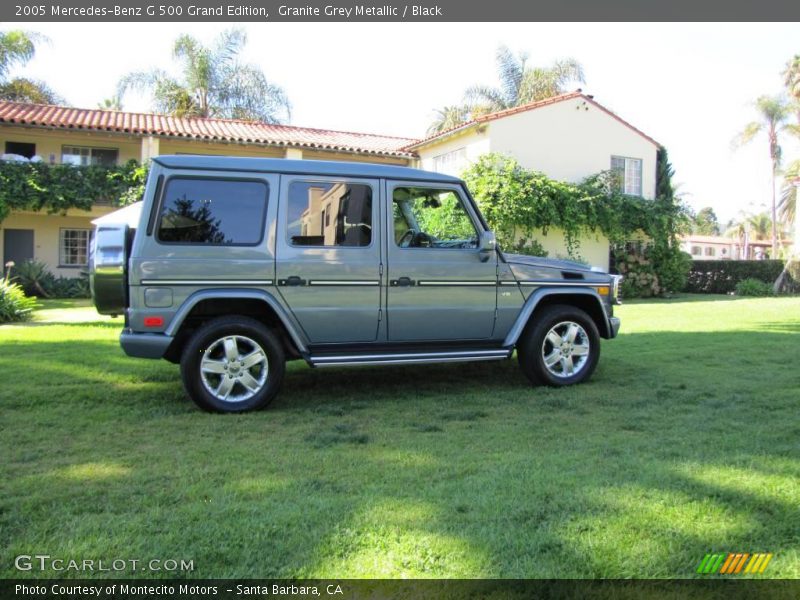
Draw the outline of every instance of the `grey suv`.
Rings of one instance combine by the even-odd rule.
[[[461,179],[409,168],[356,163],[192,156],[162,156],[153,160],[138,226],[99,225],[92,239],[90,266],[94,302],[100,313],[126,316],[120,343],[128,356],[165,359],[179,364],[187,393],[204,409],[234,413],[264,407],[279,391],[287,360],[303,359],[312,367],[505,360],[516,350],[521,369],[533,383],[560,386],[587,381],[598,363],[601,338],[615,338],[620,322],[613,315],[618,278],[576,263],[502,253]]]

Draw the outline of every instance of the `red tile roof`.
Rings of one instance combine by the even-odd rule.
[[[72,130],[85,130],[116,133],[173,137],[208,141],[231,142],[340,151],[387,156],[414,157],[414,153],[404,148],[418,140],[408,138],[269,124],[260,122],[228,119],[175,117],[165,115],[79,108],[0,101],[0,123],[15,124]]]
[[[655,145],[661,147],[659,143],[611,111],[594,100],[592,96],[583,93],[580,89],[573,92],[563,94],[542,100],[500,111],[479,116],[467,122],[437,133],[422,140],[409,144],[406,149],[411,150],[425,145],[430,142],[468,128],[478,124],[492,121],[516,114],[540,108],[576,98],[581,98],[607,114]]]

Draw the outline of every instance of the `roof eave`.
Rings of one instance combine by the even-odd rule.
[[[403,147],[403,150],[415,151],[417,149],[449,139],[455,136],[466,132],[483,124],[483,121],[473,120],[463,125],[445,132],[440,135],[408,145]]]
[[[414,159],[417,155],[404,149],[396,151],[384,151],[338,147],[330,145],[296,142],[264,141],[241,139],[221,138],[210,136],[168,134],[132,128],[123,130],[116,128],[96,127],[81,125],[63,125],[43,123],[32,121],[0,118],[0,125],[8,125],[55,131],[79,132],[112,135],[130,137],[156,137],[161,139],[178,140],[184,141],[189,140],[213,143],[268,147],[306,149],[334,152],[363,156],[377,156],[391,158]]]

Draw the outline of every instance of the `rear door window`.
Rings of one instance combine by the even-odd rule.
[[[174,177],[169,180],[165,189],[158,218],[157,240],[164,243],[207,245],[216,246],[257,245],[263,239],[268,192],[268,186],[264,181]]]

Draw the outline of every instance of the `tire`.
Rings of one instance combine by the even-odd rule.
[[[600,354],[600,337],[597,327],[592,319],[584,310],[568,305],[554,305],[535,312],[517,344],[518,361],[523,372],[534,385],[544,385],[557,387],[581,383],[589,379],[597,366]]]
[[[285,372],[285,355],[278,338],[263,324],[253,319],[240,316],[227,316],[213,319],[205,324],[192,335],[182,354],[181,363],[181,376],[186,392],[197,405],[208,411],[230,413],[243,412],[263,408],[277,395]]]

